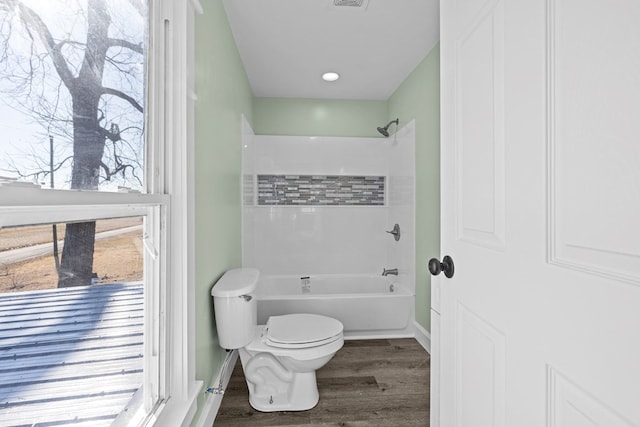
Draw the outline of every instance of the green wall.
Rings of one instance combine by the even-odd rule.
[[[317,99],[272,98],[254,98],[253,104],[254,114],[253,129],[256,134],[267,135],[324,136],[371,137],[381,137],[375,128],[385,124],[388,114],[386,101],[372,101]]]
[[[416,321],[428,331],[430,331],[430,276],[427,269],[428,258],[440,256],[440,94],[439,85],[440,47],[438,43],[388,100],[389,119],[401,118],[400,127],[415,118],[416,124]]]
[[[210,290],[215,282],[227,269],[241,267],[240,178],[241,153],[240,146],[241,113],[251,121],[252,109],[252,93],[231,32],[221,0],[204,0],[203,4],[204,14],[196,18],[195,90],[198,96],[195,115],[195,228],[196,232],[195,251],[196,363],[196,377],[209,387],[212,378],[220,371],[226,352],[218,346]],[[198,415],[207,397],[202,392],[198,399]]]

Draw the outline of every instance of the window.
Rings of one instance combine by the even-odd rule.
[[[79,289],[95,289],[103,284],[91,284],[112,274],[95,271],[95,230],[103,224],[133,218],[142,224],[137,241],[143,261],[144,337],[142,388],[124,405],[115,422],[111,417],[105,425],[180,425],[194,410],[196,392],[202,385],[194,381],[193,350],[193,264],[192,250],[193,230],[188,226],[193,204],[192,191],[187,185],[192,157],[192,137],[190,117],[193,100],[188,97],[192,38],[188,31],[194,4],[161,0],[91,0],[72,2],[61,0],[23,0],[0,5],[0,126],[7,130],[0,144],[0,233],[25,238],[33,229],[52,229],[55,223],[62,237],[56,285],[71,293]],[[16,265],[0,268],[16,292],[24,293]],[[116,249],[106,256],[116,256]]]
[[[10,3],[2,9],[0,80],[2,123],[5,135],[0,144],[4,162],[0,165],[5,175],[49,187],[87,190],[116,191],[120,187],[144,189],[144,133],[145,57],[147,34],[147,1],[109,0],[94,0],[83,2],[70,2],[62,0],[23,0]]]
[[[131,217],[96,221],[93,270],[97,272],[90,285],[57,289],[58,277],[51,225],[11,227],[0,230],[0,343],[2,362],[0,374],[0,417],[3,425],[31,425],[66,422],[70,419],[90,421],[94,425],[109,425],[125,407],[131,407],[135,397],[143,394],[145,329],[142,231],[144,217]],[[64,241],[66,224],[55,224],[60,247]]]

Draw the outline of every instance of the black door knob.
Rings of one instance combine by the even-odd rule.
[[[448,255],[443,258],[442,263],[436,258],[430,259],[428,265],[429,270],[432,275],[436,276],[443,272],[447,278],[453,277],[454,273],[454,263],[452,258]]]

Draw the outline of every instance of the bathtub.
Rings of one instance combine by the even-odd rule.
[[[413,336],[412,321],[414,313],[414,297],[408,288],[398,281],[397,276],[361,275],[316,275],[306,276],[274,275],[260,277],[256,292],[259,324],[265,324],[270,316],[297,313],[308,313],[326,315],[340,320],[344,326],[345,337],[351,339],[406,337]]]

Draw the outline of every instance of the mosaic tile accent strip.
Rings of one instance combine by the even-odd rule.
[[[346,205],[353,206],[383,206],[385,198],[385,176],[303,175],[258,175],[258,205],[323,205],[342,206]]]
[[[254,197],[255,191],[254,176],[251,174],[244,174],[242,180],[243,190],[242,194],[243,198],[243,206],[254,206]]]

